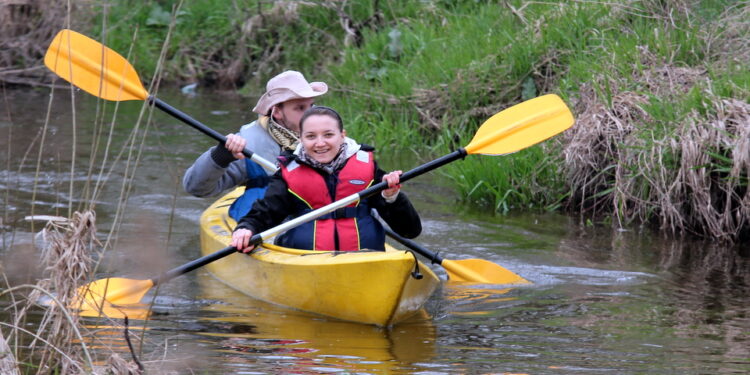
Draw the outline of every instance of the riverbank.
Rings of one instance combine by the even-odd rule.
[[[573,129],[537,147],[501,158],[470,158],[444,171],[463,200],[502,212],[514,210],[564,210],[581,218],[581,223],[623,226],[656,225],[667,233],[696,235],[733,243],[750,235],[748,176],[750,169],[750,92],[749,2],[659,2],[653,1],[528,3],[524,2],[359,1],[311,3],[242,1],[141,2],[125,1],[107,5],[76,1],[70,10],[60,0],[48,9],[31,0],[20,14],[33,15],[53,33],[70,19],[83,32],[99,39],[131,60],[145,80],[155,78],[176,84],[236,90],[252,98],[261,94],[265,80],[282,69],[298,69],[313,79],[327,81],[333,92],[320,102],[341,109],[351,135],[382,150],[411,148],[423,161],[468,143],[468,137],[491,115],[515,103],[549,92],[560,94],[574,110],[577,122]],[[23,58],[17,69],[36,69],[48,35],[38,31]]]

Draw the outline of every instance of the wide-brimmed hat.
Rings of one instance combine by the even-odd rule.
[[[294,71],[284,71],[268,81],[266,88],[266,92],[261,96],[252,111],[262,115],[267,115],[269,111],[274,105],[291,100],[296,99],[311,98],[325,94],[328,90],[327,85],[323,82],[313,82],[309,83],[300,72]]]

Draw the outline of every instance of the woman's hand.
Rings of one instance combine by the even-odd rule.
[[[400,190],[401,186],[399,183],[402,172],[401,170],[397,170],[384,175],[382,181],[387,182],[389,188],[382,191],[382,196],[388,201],[396,200],[395,199]]]
[[[232,153],[235,159],[244,159],[245,157],[243,151],[245,147],[247,142],[244,138],[237,134],[230,134],[226,136],[226,141],[224,145],[225,148]]]
[[[240,251],[247,254],[253,250],[257,245],[249,245],[249,241],[253,234],[250,230],[242,228],[234,231],[232,235],[232,239],[231,246],[236,247]]]

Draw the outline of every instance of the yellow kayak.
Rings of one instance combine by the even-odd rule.
[[[268,302],[347,321],[387,326],[400,322],[418,312],[437,287],[440,281],[430,268],[417,261],[416,256],[408,251],[397,250],[387,245],[387,251],[333,252],[290,249],[269,244],[265,244],[248,255],[236,253],[210,263],[206,267],[212,275],[225,284],[249,296]],[[229,205],[242,193],[243,188],[238,188],[216,201],[201,215],[201,246],[203,255],[211,254],[228,246],[231,240],[231,231],[237,224],[228,214]],[[417,280],[411,275],[417,265],[423,277]]]

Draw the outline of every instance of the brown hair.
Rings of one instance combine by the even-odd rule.
[[[300,133],[302,133],[302,128],[305,121],[309,116],[316,115],[325,115],[330,117],[334,119],[338,122],[338,127],[341,132],[344,128],[342,119],[338,112],[329,107],[323,106],[313,106],[305,111],[300,119],[299,125],[300,129]]]

